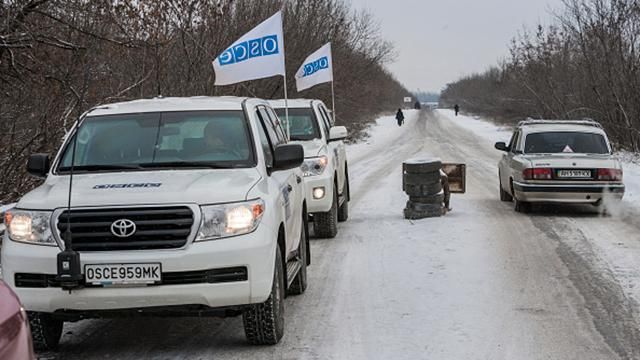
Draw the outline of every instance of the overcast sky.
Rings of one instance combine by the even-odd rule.
[[[530,29],[540,22],[548,24],[553,16],[550,11],[561,8],[561,0],[351,0],[354,8],[370,10],[380,22],[383,36],[394,43],[398,54],[396,61],[388,67],[409,90],[439,91],[448,83],[468,74],[483,71],[507,55],[509,42],[526,24]]]

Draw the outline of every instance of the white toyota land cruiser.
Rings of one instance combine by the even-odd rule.
[[[47,155],[37,154],[30,158],[28,166],[30,174],[46,178],[44,184],[27,194],[4,216],[8,229],[2,247],[2,268],[5,280],[17,293],[28,311],[35,345],[39,349],[54,349],[59,342],[64,321],[135,315],[234,316],[242,314],[247,341],[257,344],[276,344],[284,334],[284,295],[304,293],[307,283],[306,267],[309,263],[307,214],[302,171],[303,149],[299,144],[288,144],[277,115],[265,101],[254,99],[202,97],[140,100],[97,107],[83,117],[50,165]],[[70,191],[70,174],[73,163],[73,178]],[[67,208],[69,191],[71,207]]]
[[[346,221],[348,217],[348,209],[350,198],[348,168],[345,146],[343,141],[347,136],[347,129],[343,126],[334,126],[334,122],[323,102],[319,100],[313,100],[297,99],[288,101],[289,110],[290,138],[295,143],[300,144],[304,147],[305,159],[302,168],[305,177],[306,189],[306,196],[309,212],[313,218],[315,235],[324,238],[334,238],[337,234],[337,223]],[[279,115],[281,119],[285,119],[285,104],[283,100],[269,101]]]

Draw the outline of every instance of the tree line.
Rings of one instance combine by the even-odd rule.
[[[306,56],[327,42],[332,41],[335,72],[337,122],[356,131],[377,114],[397,107],[407,91],[384,67],[394,56],[393,46],[381,37],[376,20],[369,13],[354,11],[344,0],[163,0],[0,0],[0,202],[14,200],[36,184],[24,171],[27,155],[36,152],[53,152],[60,144],[65,132],[84,111],[98,104],[157,96],[238,95],[270,99],[283,97],[283,79],[275,78],[222,87],[214,87],[213,59],[235,40],[278,10],[283,9],[290,97],[319,98],[330,104],[330,85],[321,85],[302,94],[296,94],[294,74]]]
[[[521,120],[527,117],[551,119],[575,119],[590,118],[601,122],[618,147],[634,151],[640,151],[640,3],[636,0],[564,0],[562,8],[554,16],[555,21],[548,27],[539,26],[533,31],[526,31],[513,39],[510,48],[510,56],[500,64],[483,73],[468,76],[448,85],[442,93],[442,104],[449,107],[458,102],[465,110],[509,121]]]

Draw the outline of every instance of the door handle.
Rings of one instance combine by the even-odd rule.
[[[296,180],[299,185],[302,181],[302,178],[300,176],[296,176]]]

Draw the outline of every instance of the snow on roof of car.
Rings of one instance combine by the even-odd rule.
[[[308,99],[290,99],[286,102],[289,108],[310,108],[313,101],[318,101],[320,100]],[[285,108],[285,99],[279,99],[277,100],[268,100],[268,103],[274,108],[280,109],[281,108]]]
[[[602,127],[598,122],[591,120],[536,120],[528,119],[519,123],[517,127],[525,128],[527,133],[533,133],[553,131],[567,132],[572,131],[576,131],[594,133],[605,133]]]
[[[241,110],[243,102],[248,99],[244,97],[215,97],[200,96],[196,97],[158,97],[150,99],[142,99],[99,106],[87,116],[94,116],[120,114],[150,112],[179,111],[218,110]]]

